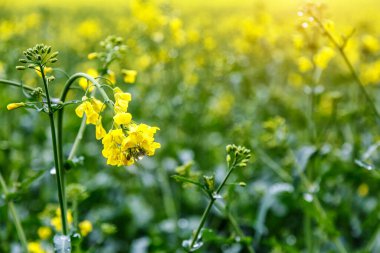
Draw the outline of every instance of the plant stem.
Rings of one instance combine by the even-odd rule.
[[[210,211],[216,199],[212,197],[208,205],[203,214],[199,225],[193,237],[192,241],[190,245],[190,249],[192,249],[198,237],[200,232],[204,225]]]
[[[225,206],[219,205],[216,202],[216,207],[220,210],[225,213],[228,219],[235,231],[237,235],[241,238],[245,237],[245,235],[244,233],[239,226],[239,225],[235,218],[231,213]],[[246,246],[249,253],[255,253],[255,251],[251,244],[249,243],[245,243]]]
[[[0,83],[2,84],[6,84],[12,86],[23,88],[29,91],[34,91],[35,89],[35,88],[25,85],[22,84],[17,82],[3,79],[0,79]]]
[[[201,218],[200,224],[199,224],[197,229],[194,235],[190,245],[190,250],[192,249],[195,243],[196,242],[201,230],[203,227],[207,218],[216,199],[214,196],[210,196],[210,201]],[[225,184],[230,175],[235,167],[234,164],[230,167],[230,168],[227,174],[215,192],[215,195],[218,195],[221,190]]]
[[[19,239],[22,247],[25,252],[28,252],[27,242],[26,238],[25,233],[22,226],[17,212],[13,202],[12,200],[8,200],[7,202],[8,204],[10,213],[14,221],[14,222]],[[0,174],[0,183],[4,193],[6,196],[9,192],[7,186],[3,177],[1,173]]]
[[[83,115],[83,116],[80,127],[69,154],[67,160],[71,160],[73,159],[76,152],[78,148],[79,144],[83,137],[84,132],[86,128],[86,115]]]
[[[62,147],[57,144],[57,139],[54,118],[53,110],[52,109],[50,96],[46,79],[43,66],[39,65],[44,85],[48,107],[48,112],[50,123],[52,141],[55,167],[57,181],[59,204],[60,202],[61,217],[63,234],[67,236],[68,228],[67,224],[66,207],[66,201],[64,185],[64,177],[63,173],[59,154],[63,153],[62,152]]]

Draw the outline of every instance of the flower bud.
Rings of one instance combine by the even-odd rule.
[[[21,102],[19,103],[12,103],[7,105],[7,109],[9,110],[13,110],[18,108],[21,107],[25,106],[25,103]]]
[[[25,66],[16,66],[16,70],[25,70],[26,69]]]
[[[50,58],[54,58],[60,53],[57,51],[53,53],[50,55]]]
[[[58,59],[57,58],[53,58],[49,60],[51,63],[54,63],[58,61]]]
[[[27,63],[27,60],[25,59],[19,59],[19,62],[22,63]]]

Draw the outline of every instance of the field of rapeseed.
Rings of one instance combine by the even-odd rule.
[[[94,1],[0,0],[0,253],[70,253],[93,252],[118,253],[247,252],[251,253],[380,252],[380,152],[380,90],[380,30],[377,18],[380,3],[374,0],[350,1],[291,1],[275,0],[213,1],[127,0]]]

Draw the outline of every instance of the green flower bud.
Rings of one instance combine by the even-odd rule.
[[[24,66],[16,66],[16,70],[24,70],[27,68]]]
[[[58,59],[57,58],[53,58],[49,60],[51,63],[54,63],[58,61]]]
[[[27,63],[27,60],[25,59],[19,59],[19,62],[22,63]]]

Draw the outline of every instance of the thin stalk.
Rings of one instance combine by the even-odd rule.
[[[194,235],[190,245],[190,248],[191,250],[196,242],[201,230],[203,227],[207,218],[216,199],[214,196],[210,196],[210,201],[207,207],[202,215],[200,223]],[[230,167],[230,168],[227,174],[215,192],[215,195],[218,195],[221,190],[225,184],[228,178],[232,172],[235,167],[234,164]]]
[[[202,217],[197,229],[193,237],[192,241],[190,245],[190,249],[192,249],[195,243],[196,242],[200,232],[203,227],[211,209],[216,199],[212,197],[207,207],[202,215]]]
[[[78,131],[77,135],[72,146],[69,154],[67,160],[72,160],[74,157],[77,150],[79,146],[79,144],[83,137],[84,132],[86,128],[86,115],[83,115],[83,116],[80,127]]]
[[[34,91],[35,89],[35,88],[25,85],[22,84],[17,82],[3,79],[0,79],[0,83],[2,84],[6,84],[12,86],[23,88],[29,91]]]
[[[58,195],[61,213],[61,217],[63,234],[67,236],[68,228],[67,224],[66,207],[66,199],[64,189],[64,184],[63,173],[59,154],[62,153],[61,146],[57,146],[57,139],[54,118],[53,110],[52,109],[50,96],[46,79],[43,66],[39,65],[42,77],[45,90],[48,107],[48,112],[50,123],[52,142],[53,148],[54,160],[56,175],[58,190]]]
[[[344,51],[344,49],[347,43],[348,38],[347,37],[345,42],[341,45],[337,42],[330,32],[326,29],[320,20],[315,15],[311,14],[312,18],[317,22],[318,26],[322,29],[324,33],[330,41],[336,48],[340,54],[348,68],[352,76],[356,82],[358,84],[359,88],[365,97],[371,109],[377,118],[380,119],[380,114],[376,107],[374,102],[367,91],[366,90],[363,83],[356,72],[352,64]]]
[[[69,78],[66,82],[63,90],[60,97],[60,102],[64,103],[71,86],[77,79],[81,78],[85,78],[91,82],[96,86],[107,103],[109,103],[112,107],[112,103],[108,97],[108,96],[101,87],[99,83],[93,78],[87,74],[83,73],[76,73]],[[63,156],[63,142],[62,138],[63,134],[63,122],[64,106],[58,111],[57,126],[57,142],[59,162],[60,168],[63,168],[64,157]],[[81,139],[82,139],[85,128],[85,117],[83,117],[81,125],[69,155],[69,160],[72,159],[77,149]],[[61,179],[62,183],[62,188],[63,194],[65,194],[65,190],[64,175]],[[67,210],[67,205],[65,200],[64,205],[65,205],[64,209]]]
[[[246,236],[242,230],[241,229],[238,223],[235,218],[226,206],[224,206],[216,202],[215,205],[221,212],[225,213],[227,218],[231,224],[237,235],[241,238],[245,237]],[[255,251],[251,244],[249,243],[245,243],[246,246],[249,253],[255,253]]]
[[[7,202],[9,207],[9,210],[14,222],[19,239],[22,247],[25,252],[28,252],[27,242],[26,238],[25,233],[22,226],[17,212],[13,202],[12,200],[8,200]],[[3,177],[1,173],[0,174],[0,183],[4,193],[6,195],[9,193],[8,188]]]

